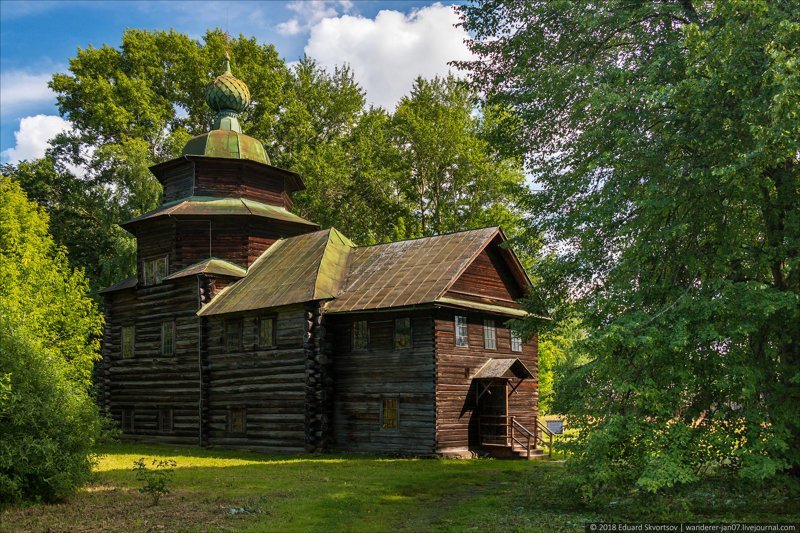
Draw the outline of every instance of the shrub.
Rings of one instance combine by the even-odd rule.
[[[175,460],[160,460],[154,459],[151,464],[154,469],[149,469],[143,457],[138,460],[134,461],[134,470],[136,479],[141,482],[144,482],[144,486],[138,489],[141,494],[149,494],[151,497],[151,502],[153,506],[157,505],[161,497],[171,493],[168,485],[171,480],[170,474],[174,472],[174,468],[177,464]]]

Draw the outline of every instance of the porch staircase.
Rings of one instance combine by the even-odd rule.
[[[497,458],[526,459],[530,460],[543,458],[546,453],[548,457],[552,457],[554,434],[548,430],[546,426],[540,423],[537,418],[533,431],[527,428],[512,416],[482,416],[479,420],[479,436],[482,450],[489,455]]]

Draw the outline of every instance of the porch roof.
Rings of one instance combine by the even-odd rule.
[[[524,379],[534,377],[530,370],[517,358],[494,359],[488,360],[478,371],[473,377],[473,379],[487,380],[488,379],[509,379],[513,378]]]

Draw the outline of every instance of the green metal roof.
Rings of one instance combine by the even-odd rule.
[[[194,137],[189,140],[182,151],[182,155],[188,155],[242,159],[246,159],[269,165],[270,161],[262,144],[259,140],[232,129],[216,129]]]
[[[99,291],[99,294],[104,294],[121,290],[123,290],[137,287],[138,280],[136,276],[131,277],[116,283]]]
[[[204,216],[227,215],[256,216],[286,221],[316,228],[320,226],[290,212],[283,207],[265,204],[247,199],[237,198],[189,197],[172,202],[167,203],[156,209],[121,224],[122,228],[129,228],[143,221],[166,216]]]
[[[171,280],[201,274],[211,274],[222,275],[232,277],[241,278],[246,275],[246,269],[235,264],[218,258],[211,258],[200,262],[196,263],[178,271],[165,278],[165,280]]]
[[[344,279],[348,262],[348,255],[354,247],[352,242],[334,228],[280,240],[263,253],[250,268],[245,278],[227,288],[197,313],[201,316],[213,315],[276,307],[309,301],[329,299],[335,297]]]

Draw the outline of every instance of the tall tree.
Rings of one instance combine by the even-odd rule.
[[[708,467],[730,468],[747,478],[762,479],[783,471],[800,472],[800,105],[800,10],[794,1],[737,0],[713,2],[633,2],[620,0],[571,2],[485,1],[462,9],[464,25],[476,37],[470,44],[479,59],[468,64],[474,85],[494,104],[509,110],[505,141],[524,154],[543,190],[535,199],[536,230],[545,234],[552,256],[540,269],[553,307],[582,314],[591,333],[582,348],[592,361],[575,369],[561,386],[560,408],[569,412],[580,431],[572,447],[590,488],[624,481],[650,490],[698,479]]]
[[[7,177],[0,175],[0,502],[43,499],[49,501],[63,498],[89,479],[91,472],[91,454],[101,430],[101,418],[90,394],[93,363],[97,357],[98,340],[102,319],[93,302],[87,295],[88,284],[83,274],[70,268],[63,249],[55,245],[48,233],[48,218],[43,209],[26,199],[21,187]]]

